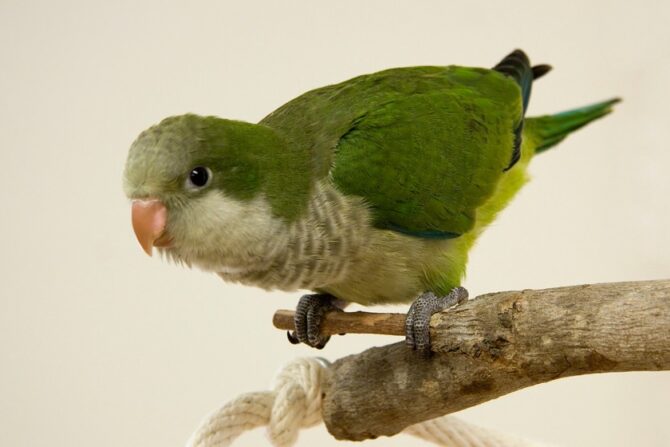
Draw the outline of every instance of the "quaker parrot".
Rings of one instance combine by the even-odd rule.
[[[190,114],[170,117],[142,132],[130,148],[124,172],[124,190],[132,202],[132,224],[138,240],[148,255],[155,246],[171,260],[218,274],[224,280],[268,289],[314,291],[299,300],[291,342],[322,348],[329,339],[319,334],[323,314],[351,301],[365,305],[413,302],[406,318],[406,344],[424,354],[430,351],[429,323],[431,315],[468,299],[466,290],[460,286],[471,246],[527,180],[527,166],[534,156],[557,144],[573,131],[609,113],[617,98],[548,116],[525,118],[533,82],[552,68],[547,65],[532,66],[524,52],[516,49],[491,69],[456,66],[424,66],[389,69],[309,91],[278,108],[256,124],[210,116]]]

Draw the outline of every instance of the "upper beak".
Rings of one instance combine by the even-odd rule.
[[[144,200],[133,200],[132,205],[132,223],[135,234],[140,244],[146,253],[151,257],[153,246],[168,246],[171,241],[165,230],[167,219],[167,210],[164,204],[158,199],[148,199]]]

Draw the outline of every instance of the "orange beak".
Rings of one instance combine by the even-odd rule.
[[[164,204],[158,199],[148,199],[146,200],[133,200],[132,205],[132,223],[135,234],[144,251],[150,256],[152,255],[152,250],[153,246],[162,247],[170,246],[171,240],[165,230],[167,219],[167,210]]]

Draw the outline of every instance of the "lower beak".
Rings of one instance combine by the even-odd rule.
[[[164,204],[158,199],[148,199],[146,200],[133,200],[132,205],[132,223],[135,234],[140,244],[146,253],[151,256],[153,247],[168,247],[171,243],[171,239],[165,230],[167,219],[167,210]]]

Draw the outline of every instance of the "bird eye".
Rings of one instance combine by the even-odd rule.
[[[208,168],[204,167],[194,167],[190,172],[187,181],[187,187],[198,189],[205,187],[210,181],[212,176],[211,172]]]

